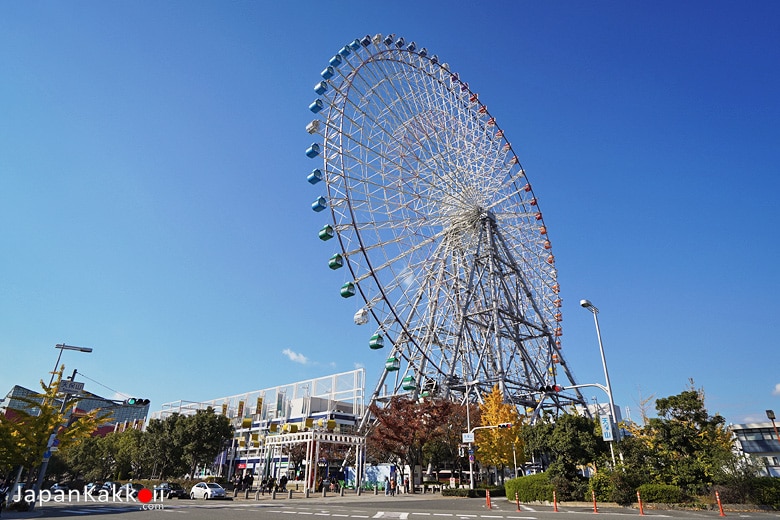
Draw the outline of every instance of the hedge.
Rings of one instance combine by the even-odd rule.
[[[523,502],[546,501],[552,501],[554,488],[546,474],[536,474],[517,478],[506,481],[505,486],[506,496],[514,499],[516,493],[519,500]]]

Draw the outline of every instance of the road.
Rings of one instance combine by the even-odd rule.
[[[49,503],[38,506],[33,514],[3,512],[2,519],[54,518],[79,517],[91,520],[109,519],[116,520],[126,515],[136,519],[175,514],[174,518],[182,520],[210,520],[222,518],[234,520],[322,520],[369,519],[412,520],[554,520],[565,514],[567,520],[594,520],[593,505],[559,505],[557,513],[550,506],[521,504],[518,512],[517,505],[502,498],[493,499],[489,510],[484,499],[449,498],[438,495],[405,495],[389,497],[366,494],[362,496],[336,496],[304,498],[300,495],[292,499],[263,497],[259,500],[194,501],[186,500],[170,500],[159,504],[123,503],[119,504]],[[658,519],[701,520],[717,520],[721,515],[716,511],[645,510],[645,516]],[[598,507],[599,520],[626,520],[640,516],[638,510],[618,507]],[[727,512],[726,517],[762,520],[780,519],[779,512]]]

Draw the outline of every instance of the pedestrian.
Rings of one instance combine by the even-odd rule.
[[[404,479],[404,493],[407,494],[410,492],[409,485],[409,479],[410,478],[406,477]]]
[[[396,480],[396,478],[395,477],[390,480],[390,494],[391,496],[395,496],[397,483]]]
[[[286,489],[286,485],[288,481],[288,479],[287,475],[282,475],[282,476],[279,481],[279,487],[280,491],[284,492],[288,491]]]
[[[389,477],[386,476],[384,486],[385,496],[388,496],[390,492],[390,482]]]

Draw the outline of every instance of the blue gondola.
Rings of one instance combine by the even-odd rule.
[[[324,94],[327,90],[328,89],[328,85],[326,81],[320,81],[319,83],[315,84],[314,91],[319,95],[320,95]]]
[[[312,102],[309,106],[309,110],[314,113],[318,113],[319,112],[324,108],[324,104],[322,100],[320,99],[316,99],[316,100]]]
[[[314,169],[307,177],[307,181],[311,184],[317,184],[317,183],[322,181],[322,179],[323,175],[321,170],[319,169]]]
[[[326,80],[330,79],[334,76],[335,72],[334,68],[330,66],[328,66],[321,72],[321,76]]]
[[[327,205],[326,200],[324,197],[320,196],[311,204],[312,209],[316,212],[320,212],[326,209]]]
[[[342,62],[342,57],[336,53],[329,61],[330,66],[335,67],[333,68],[340,66]]]
[[[355,51],[359,49],[361,45],[361,41],[358,39],[354,39],[349,45],[352,50]]]
[[[321,148],[319,144],[317,143],[313,143],[306,151],[305,153],[307,157],[312,158],[316,157],[320,154]]]

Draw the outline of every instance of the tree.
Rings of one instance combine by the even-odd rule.
[[[4,441],[0,443],[0,466],[21,466],[31,468],[37,466],[48,445],[50,435],[56,432],[59,450],[65,451],[89,438],[96,429],[110,420],[107,412],[97,409],[85,414],[75,413],[75,409],[80,399],[76,397],[58,397],[58,390],[64,368],[64,364],[49,387],[40,381],[42,392],[30,398],[16,398],[28,405],[26,410],[15,410],[9,415],[0,415],[0,432]]]
[[[370,409],[376,420],[369,433],[368,438],[372,453],[384,456],[392,462],[391,457],[412,468],[423,463],[423,448],[430,442],[444,437],[447,429],[448,419],[456,405],[449,400],[428,398],[418,401],[405,396],[393,396],[387,406],[381,409],[373,403]],[[401,469],[403,476],[403,465]]]
[[[659,417],[650,419],[646,428],[648,434],[653,437],[655,450],[657,454],[657,477],[664,483],[676,485],[691,493],[702,492],[706,486],[713,483],[714,478],[732,456],[732,439],[725,426],[725,419],[719,415],[710,416],[705,408],[703,391],[694,389],[692,380],[689,389],[677,395],[656,400],[656,407]]]
[[[522,420],[514,405],[504,402],[503,394],[497,384],[485,398],[480,408],[482,426],[496,426],[500,424],[512,424],[510,428],[490,428],[480,429],[476,431],[475,439],[478,450],[477,455],[480,461],[489,466],[499,467],[513,464],[517,453],[521,454],[519,463],[524,463],[523,446],[520,434]]]
[[[547,465],[550,478],[561,499],[582,499],[584,492],[584,481],[578,471],[580,467],[605,459],[608,452],[608,447],[601,437],[597,421],[589,418],[570,414],[563,414],[557,417],[542,415],[535,425],[524,428],[522,432],[528,454]]]
[[[179,421],[186,421],[186,417],[175,413],[162,420],[154,418],[149,422],[145,431],[142,446],[144,457],[151,462],[150,475],[164,479],[168,476],[175,475],[182,475],[188,471],[188,464],[184,462],[182,440],[181,436],[186,428],[177,425]]]
[[[233,437],[233,428],[228,417],[216,414],[211,406],[205,410],[199,410],[193,415],[180,418],[176,424],[178,437],[181,441],[183,460],[187,462],[190,474],[194,475],[197,467],[203,465],[212,465],[227,441]]]

